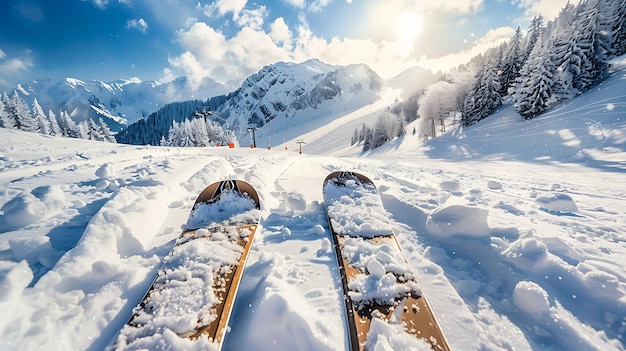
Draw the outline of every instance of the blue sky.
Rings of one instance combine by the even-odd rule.
[[[108,81],[137,77],[142,80],[167,81],[180,76],[187,76],[191,85],[199,85],[206,76],[222,83],[239,84],[245,77],[266,65],[279,61],[301,62],[312,57],[333,64],[366,63],[384,78],[391,77],[407,67],[418,64],[434,70],[445,70],[488,48],[510,38],[518,24],[525,30],[531,17],[540,13],[547,19],[553,18],[568,0],[255,0],[221,0],[215,1],[175,0],[1,0],[0,5],[0,91],[10,89],[17,84],[48,76],[58,79],[68,77]]]

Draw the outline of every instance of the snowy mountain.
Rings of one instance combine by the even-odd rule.
[[[281,62],[266,66],[256,73],[244,80],[240,88],[226,95],[217,96],[208,100],[204,107],[213,113],[207,117],[234,132],[242,145],[248,145],[252,142],[248,128],[258,128],[255,134],[257,146],[265,147],[278,144],[302,134],[302,128],[313,129],[326,124],[337,118],[374,102],[387,92],[384,81],[366,65],[333,66],[317,60],[311,60],[301,63],[289,63]],[[197,100],[173,103],[162,108],[145,119],[131,125],[116,136],[121,143],[159,145],[162,136],[167,137],[167,133],[173,121],[181,121],[194,118],[193,109],[201,110]]]
[[[302,123],[298,136],[273,149],[186,148],[123,145],[47,136],[0,128],[0,327],[0,350],[102,350],[112,343],[147,290],[186,221],[195,197],[207,184],[231,177],[246,180],[258,190],[262,205],[261,225],[253,242],[223,350],[345,350],[348,343],[338,269],[331,246],[321,190],[324,177],[334,170],[355,170],[376,181],[399,243],[453,350],[623,350],[626,330],[626,252],[623,235],[626,231],[626,161],[626,60],[615,60],[611,77],[600,85],[534,119],[525,121],[510,105],[472,127],[457,126],[448,134],[425,143],[418,135],[407,135],[367,153],[348,143],[355,126],[371,120],[394,100],[390,95],[334,118],[329,123],[312,130]],[[393,330],[381,330],[378,336],[382,349],[404,350]],[[193,342],[171,333],[163,341],[170,350],[194,349]],[[309,140],[298,155],[296,139]],[[294,129],[287,123],[281,124],[285,132]],[[276,118],[266,124],[280,128]]]
[[[26,102],[31,106],[35,97],[46,113],[50,110],[57,114],[61,111],[67,111],[75,122],[91,119],[97,121],[101,116],[113,131],[117,131],[157,110],[161,106],[171,102],[190,100],[195,98],[204,99],[227,92],[226,88],[218,83],[209,79],[202,80],[203,85],[197,90],[191,89],[186,78],[182,77],[167,83],[160,83],[153,81],[141,81],[136,78],[125,80],[118,80],[108,83],[94,80],[88,82],[73,78],[69,78],[59,81],[48,78],[34,81],[24,85],[18,85],[15,89]]]
[[[336,117],[358,109],[377,100],[384,91],[384,82],[375,72],[365,65],[332,66],[315,59],[298,64],[281,62],[267,66],[247,78],[240,88],[225,97],[224,101],[212,109],[216,115],[226,120],[226,127],[235,131],[242,141],[248,140],[248,128],[260,128],[256,136],[258,145],[266,146],[274,144],[297,136],[297,132],[290,132],[291,128],[306,124],[311,128],[322,125]]]

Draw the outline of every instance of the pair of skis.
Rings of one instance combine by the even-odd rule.
[[[181,343],[181,338],[191,344],[209,349],[220,349],[224,339],[239,283],[260,217],[260,203],[258,194],[251,185],[238,179],[213,183],[198,196],[186,226],[151,287],[120,334],[113,349],[147,349],[170,342]],[[381,349],[377,345],[389,345],[389,341],[377,339],[375,325],[394,326],[420,343],[427,343],[435,350],[450,350],[429,305],[422,295],[403,255],[385,213],[380,196],[373,182],[361,174],[350,172],[334,172],[325,179],[323,191],[325,207],[341,275],[350,341],[351,351]]]

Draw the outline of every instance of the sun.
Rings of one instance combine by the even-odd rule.
[[[399,41],[405,44],[409,44],[413,42],[420,33],[421,32],[423,23],[422,18],[418,13],[414,12],[408,12],[401,15],[398,19],[395,26],[396,36]]]

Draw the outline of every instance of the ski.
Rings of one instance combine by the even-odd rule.
[[[214,183],[203,190],[197,198],[184,229],[171,252],[165,259],[151,287],[134,311],[128,323],[122,329],[114,345],[113,350],[160,349],[220,349],[227,331],[230,315],[248,254],[260,217],[260,201],[257,193],[251,185],[239,180],[229,180]]]
[[[325,178],[323,189],[324,203],[342,281],[351,349],[355,350],[393,349],[386,340],[378,340],[377,331],[384,330],[393,327],[402,329],[418,344],[428,343],[433,350],[449,350],[448,344],[431,309],[421,291],[402,252],[386,214],[380,195],[374,183],[364,175],[352,172],[333,172]]]

